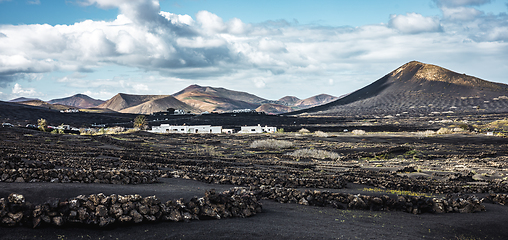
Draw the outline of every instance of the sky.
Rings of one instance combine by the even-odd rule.
[[[338,96],[352,92],[373,82],[406,63],[414,60],[439,66],[494,82],[508,83],[508,0],[359,0],[355,1],[335,0],[249,0],[0,0],[0,100],[5,101],[20,97],[36,98],[47,100],[66,97],[80,93],[98,99],[106,100],[119,93],[165,95],[173,94],[192,84],[248,92],[267,99],[276,100],[285,96],[295,96],[302,99],[323,93]]]

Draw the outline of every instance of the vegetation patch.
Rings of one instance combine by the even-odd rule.
[[[273,149],[282,149],[289,148],[293,147],[293,143],[289,141],[281,140],[269,139],[265,139],[267,140],[257,140],[251,143],[250,147],[253,148]]]
[[[286,154],[297,158],[307,158],[326,159],[338,160],[340,159],[340,155],[334,152],[324,151],[326,150],[310,149],[300,149],[290,153]]]
[[[393,194],[400,196],[415,196],[432,197],[436,197],[433,195],[424,193],[420,193],[409,191],[395,190],[376,188],[367,188],[367,187],[362,189],[363,191],[380,193]]]

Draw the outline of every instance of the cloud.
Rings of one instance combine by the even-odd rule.
[[[22,88],[17,82],[12,89],[12,95],[14,96],[33,97],[37,96],[41,96],[42,94],[38,92],[33,88]]]
[[[40,0],[28,0],[27,3],[33,5],[40,5],[41,4]]]
[[[425,17],[420,14],[414,13],[409,13],[405,15],[391,15],[390,17],[389,26],[402,32],[412,34],[426,32],[437,32],[442,30],[440,24],[439,19],[434,18],[430,17]]]
[[[84,5],[95,5],[101,8],[118,8],[120,11],[120,13],[126,16],[133,21],[136,21],[142,23],[146,23],[157,22],[159,19],[160,6],[158,0],[87,0],[80,2]]]
[[[468,21],[473,20],[480,16],[484,14],[484,12],[478,10],[473,8],[462,7],[452,8],[445,7],[441,8],[442,12],[443,12],[443,16],[447,19],[464,21]]]
[[[258,93],[276,95],[282,88],[289,92],[321,93],[331,91],[330,85],[341,86],[341,91],[348,92],[363,86],[408,61],[414,59],[437,64],[461,62],[463,66],[475,66],[489,73],[501,73],[503,68],[476,64],[468,65],[463,62],[478,59],[487,62],[506,62],[505,56],[508,51],[508,17],[501,15],[486,15],[471,7],[489,1],[440,1],[443,18],[427,17],[417,13],[390,16],[389,21],[385,23],[353,27],[343,27],[304,25],[284,20],[268,21],[257,24],[247,24],[236,18],[225,21],[215,14],[207,11],[198,12],[195,17],[160,11],[159,1],[145,0],[117,1],[108,0],[88,0],[81,3],[104,8],[118,8],[120,13],[114,21],[96,21],[88,20],[69,25],[52,26],[45,24],[19,25],[0,25],[0,87],[4,88],[11,83],[29,79],[29,74],[45,74],[55,72],[76,72],[64,77],[55,77],[53,81],[60,86],[91,91],[96,94],[116,93],[120,90],[143,93],[161,89],[167,92],[176,80],[183,86],[185,81],[205,83],[211,81],[244,90],[255,89]],[[134,69],[136,76],[129,72],[127,77],[123,75],[93,78],[94,72],[105,71],[113,66]],[[312,90],[307,85],[319,80],[324,84],[313,84]],[[157,76],[148,82],[146,76]]]

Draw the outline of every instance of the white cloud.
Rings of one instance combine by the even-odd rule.
[[[473,20],[479,16],[484,14],[483,12],[473,8],[463,7],[450,8],[446,7],[442,7],[441,9],[443,13],[443,16],[447,19],[465,21]]]
[[[199,11],[196,15],[196,21],[202,26],[202,30],[206,33],[212,34],[216,33],[220,33],[226,30],[227,26],[226,26],[221,18],[214,14],[207,11]]]
[[[404,33],[410,33],[410,34],[426,32],[434,32],[441,31],[441,26],[439,21],[440,20],[432,17],[425,17],[420,14],[414,13],[409,13],[405,15],[390,15],[389,27],[390,26]]]
[[[173,88],[196,82],[208,85],[221,83],[234,89],[249,91],[253,89],[262,95],[278,95],[282,89],[291,94],[299,92],[333,93],[329,85],[341,86],[338,95],[361,87],[410,60],[418,60],[442,65],[455,64],[468,70],[479,69],[494,76],[504,76],[503,67],[478,64],[476,58],[486,62],[505,62],[508,49],[508,16],[488,16],[469,6],[479,5],[488,1],[440,1],[443,18],[427,17],[417,13],[390,16],[387,23],[368,25],[357,27],[310,26],[284,21],[270,21],[259,24],[246,24],[236,18],[225,21],[213,13],[201,11],[194,17],[160,11],[158,1],[146,0],[117,1],[109,0],[87,0],[84,4],[107,8],[120,8],[120,13],[114,21],[96,21],[88,20],[70,25],[0,25],[0,87],[29,78],[30,74],[41,74],[62,71],[77,72],[81,74],[53,78],[54,82],[63,86],[91,92],[103,98],[106,93],[162,91],[170,95]],[[82,73],[86,72],[101,71],[111,66],[119,66],[136,70],[135,77],[131,72],[124,75],[91,78]],[[148,80],[146,76],[156,76],[154,80]],[[323,86],[314,84],[318,80]]]
[[[32,97],[39,96],[42,94],[38,92],[33,88],[23,88],[17,83],[16,83],[13,88],[12,91],[12,95],[15,96]]]

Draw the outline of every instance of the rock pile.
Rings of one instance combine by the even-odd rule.
[[[477,193],[500,192],[508,192],[508,184],[502,182],[482,184],[476,184],[463,180],[460,176],[450,180],[444,181],[436,181],[429,179],[416,179],[398,175],[394,172],[379,172],[362,169],[354,169],[341,176],[346,181],[354,183],[361,184],[387,189],[406,191],[443,194],[448,193]]]
[[[232,168],[220,169],[199,167],[185,166],[180,170],[168,172],[161,177],[170,177],[190,179],[208,183],[240,185],[238,186],[263,185],[271,186],[294,187],[319,188],[325,188],[340,189],[345,187],[347,183],[341,176],[320,174],[312,173],[302,174],[287,172],[283,174],[280,172],[264,170],[266,171],[246,169],[236,169]]]
[[[82,183],[95,183],[118,184],[132,184],[153,183],[158,182],[157,174],[153,172],[130,170],[92,170],[52,169],[23,168],[18,169],[0,169],[0,182],[58,182],[67,183],[71,182]]]
[[[11,226],[26,226],[35,228],[45,225],[63,226],[69,224],[105,227],[112,224],[120,224],[165,221],[189,221],[195,219],[217,219],[235,217],[249,217],[261,211],[262,206],[253,193],[244,188],[234,188],[217,194],[214,190],[206,192],[204,197],[199,198],[195,197],[186,202],[182,199],[162,202],[155,196],[143,197],[137,194],[124,196],[115,194],[107,196],[101,193],[87,196],[81,195],[71,199],[51,199],[42,204],[34,206],[26,201],[22,195],[11,193],[7,199],[0,198],[0,217],[2,225]]]
[[[501,205],[507,205],[508,203],[508,194],[497,194],[491,193],[482,199],[482,202],[495,203]]]
[[[262,186],[250,188],[262,199],[271,199],[283,203],[297,203],[303,205],[330,207],[342,209],[353,209],[377,211],[401,211],[415,214],[428,213],[469,213],[485,211],[485,207],[482,205],[480,200],[474,195],[465,196],[461,195],[455,196],[449,195],[445,198],[432,198],[420,196],[399,196],[396,198],[391,198],[387,195],[379,196],[372,196],[356,194],[338,193],[326,191],[308,190],[302,191],[292,188],[270,187]]]

